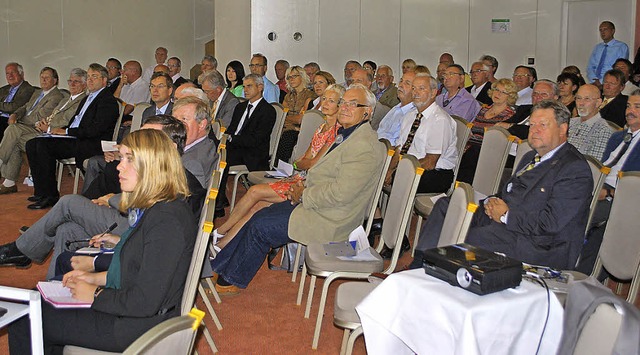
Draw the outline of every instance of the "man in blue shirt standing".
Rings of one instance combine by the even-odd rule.
[[[263,96],[265,100],[269,103],[279,102],[280,89],[265,76],[267,69],[267,59],[263,54],[257,53],[253,55],[249,66],[252,74],[256,74],[262,76],[264,81],[264,87]]]
[[[615,25],[609,21],[603,21],[599,27],[600,36],[603,41],[602,43],[598,43],[594,48],[589,59],[587,70],[588,81],[601,88],[603,79],[605,73],[615,62],[619,58],[629,59],[629,50],[626,43],[614,39],[615,29]]]

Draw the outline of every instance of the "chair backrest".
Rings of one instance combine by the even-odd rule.
[[[640,244],[636,233],[640,230],[640,218],[638,218],[638,212],[640,205],[640,172],[621,172],[617,183],[615,197],[613,201],[603,239],[592,275],[599,275],[603,266],[609,274],[620,280],[632,280],[627,301],[634,303],[638,290],[640,275]]]
[[[402,248],[396,247],[403,239],[407,224],[411,215],[413,203],[420,179],[424,171],[417,158],[411,155],[403,155],[398,163],[385,214],[384,221],[381,232],[381,237],[389,248],[394,248],[391,261],[384,273],[389,273],[394,270]],[[384,243],[378,243],[380,247]]]
[[[465,147],[469,138],[473,124],[467,121],[459,116],[452,115],[451,117],[453,118],[456,124],[456,133],[457,141],[456,146],[458,153],[458,157],[454,169],[454,176],[452,185],[448,192],[449,193],[452,191],[455,185],[455,182]]]
[[[219,156],[218,160],[217,169],[220,173],[222,175],[227,165],[226,152],[227,154],[226,149],[220,149],[219,151],[218,158]]]
[[[365,233],[368,235],[371,229],[379,200],[381,196],[385,178],[395,151],[388,140],[383,138],[379,141],[384,144],[387,152],[381,173],[377,182],[376,188],[373,195],[367,210],[369,211],[367,218],[367,223],[365,229]]]
[[[206,253],[209,243],[210,235],[214,228],[213,219],[213,214],[215,210],[215,202],[218,192],[218,187],[220,182],[221,174],[218,170],[214,170],[199,220],[198,234],[194,248],[186,281],[183,293],[181,308],[181,314],[186,314],[194,306],[196,293],[200,279]]]
[[[304,115],[302,119],[297,141],[293,149],[290,162],[293,162],[303,157],[309,146],[313,138],[315,132],[322,123],[324,123],[324,116],[319,110],[309,110]],[[273,163],[277,166],[277,161]]]
[[[221,137],[221,129],[222,127],[220,122],[216,120],[213,120],[215,121],[211,123],[211,131],[215,137],[219,140]]]
[[[115,125],[112,137],[112,141],[116,141],[118,137],[121,124],[124,112],[125,106],[122,102],[118,101],[119,109],[119,115]]]
[[[485,129],[483,141],[479,155],[478,162],[472,186],[475,191],[488,196],[496,193],[498,189],[511,145],[514,139],[505,128],[493,126]]]
[[[133,132],[141,128],[142,122],[142,117],[143,113],[147,108],[151,106],[151,104],[149,103],[138,103],[140,104],[136,104],[131,114],[132,115],[132,119],[131,123],[130,132]]]
[[[619,126],[615,123],[611,121],[607,120],[605,120],[609,126],[613,131],[614,132],[621,131],[623,128]]]
[[[587,155],[585,157],[588,163],[592,173],[594,186],[593,185],[592,197],[590,205],[589,213],[585,233],[590,227],[591,222],[595,209],[597,203],[600,190],[601,190],[607,176],[611,170],[611,168],[605,166],[597,159],[591,156]]]
[[[513,165],[512,174],[510,175],[515,175],[515,174],[520,163],[524,155],[530,151],[533,150],[529,144],[528,145],[528,140],[522,140],[515,138],[514,138],[517,142],[516,156],[515,157]]]
[[[135,341],[124,351],[123,355],[144,354],[165,355],[184,354],[191,354],[198,329],[204,316],[204,312],[194,309],[188,314],[166,320],[146,332]]]
[[[474,193],[473,189],[469,184],[462,182],[456,182],[456,186],[451,196],[438,243],[438,247],[461,243],[464,242],[473,216],[478,207],[474,202]]]
[[[612,354],[622,323],[622,316],[610,303],[601,303],[586,321],[578,338],[573,354]]]
[[[273,168],[277,165],[276,158],[276,152],[283,129],[284,122],[286,117],[286,112],[279,103],[272,103],[272,105],[276,111],[276,118],[270,137],[270,147],[269,151],[270,157],[270,167]]]

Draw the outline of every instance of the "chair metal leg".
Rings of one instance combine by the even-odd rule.
[[[416,214],[418,218],[416,224],[415,234],[414,237],[414,241],[413,243],[411,256],[414,257],[415,251],[418,241],[420,233],[421,226],[423,218],[422,217],[420,214]]]
[[[221,299],[215,288],[215,286],[211,278],[206,278],[206,281],[217,303],[219,304],[221,303]]]
[[[328,290],[330,285],[337,276],[335,272],[327,277],[325,279],[323,284],[321,296],[319,305],[317,318],[313,341],[312,345],[312,349],[317,349],[318,344],[319,340],[322,323],[324,312],[325,307],[328,294]]]
[[[307,299],[304,318],[309,318],[313,299],[313,295],[315,288],[316,277],[315,275],[311,275],[310,282]]]
[[[347,355],[351,355],[353,351],[353,347],[356,340],[359,336],[363,334],[363,330],[361,325],[359,327],[351,331],[348,339],[347,346],[345,354]]]
[[[303,264],[303,266],[300,277],[300,283],[297,297],[296,301],[296,305],[300,306],[303,294],[303,291],[305,283],[306,273],[307,269],[306,268],[306,264]]]
[[[208,298],[204,289],[200,283],[198,286],[198,291],[203,300],[205,304],[205,305],[209,311],[211,317],[219,330],[222,330],[222,326],[218,318],[216,313],[211,304],[209,298]]]
[[[57,188],[59,192],[61,187],[61,182],[64,169],[64,166],[60,163],[58,162],[56,166],[57,166]]]
[[[219,351],[216,346],[208,329],[204,321],[202,322],[203,328],[203,334],[213,353],[217,353]]]
[[[76,168],[75,170],[74,179],[74,183],[73,194],[77,194],[79,182],[79,177],[82,177],[84,182],[84,176],[79,168]]]
[[[300,261],[302,246],[300,243],[297,243],[297,247],[296,254],[293,267],[292,278],[292,282],[295,283],[297,274],[298,272],[298,265]]]
[[[346,328],[345,328],[343,332],[343,338],[342,340],[340,354],[343,355],[344,355],[346,350],[347,344],[349,337],[350,333],[350,329]]]
[[[231,200],[229,201],[230,203],[230,212],[232,212],[234,208],[237,191],[238,183],[241,176],[241,174],[236,174],[234,177],[234,182],[233,187]]]

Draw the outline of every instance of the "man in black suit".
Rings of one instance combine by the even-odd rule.
[[[582,248],[593,186],[593,180],[590,168],[583,155],[567,141],[568,124],[571,114],[565,106],[554,100],[543,100],[534,106],[530,119],[529,143],[534,150],[524,156],[514,175],[507,182],[498,194],[481,201],[480,207],[474,214],[466,240],[470,244],[492,251],[501,252],[511,257],[529,263],[563,269],[573,269]],[[437,246],[449,200],[443,197],[436,204],[426,224],[422,230],[411,267],[416,268],[421,267],[424,250]]]
[[[108,72],[107,90],[114,94],[119,85],[121,79],[122,65],[118,59],[114,58],[109,58],[106,64],[106,68]]]
[[[168,74],[162,73],[154,73],[151,78],[151,83],[148,90],[150,91],[153,104],[142,112],[142,121],[151,116],[164,114],[171,115],[173,106],[171,99],[173,91],[173,86],[171,78]],[[95,194],[88,192],[94,181],[97,177],[107,169],[117,175],[115,168],[119,162],[119,157],[118,152],[104,152],[104,155],[97,155],[90,158],[87,164],[82,192],[86,197],[94,198]],[[128,133],[130,126],[124,130],[123,138]],[[114,181],[112,187],[119,188],[118,182]],[[108,192],[100,191],[98,197]]]
[[[180,75],[181,69],[181,60],[176,57],[172,57],[167,61],[167,65],[169,69],[169,74],[173,81],[174,89],[189,81]]]
[[[600,113],[601,117],[622,127],[626,124],[625,112],[628,99],[628,96],[622,94],[626,82],[625,77],[623,72],[617,69],[611,69],[605,73],[602,89],[603,93],[602,103],[600,106]]]
[[[52,206],[57,202],[59,195],[56,184],[55,172],[57,160],[74,157],[78,167],[82,169],[82,162],[86,159],[102,153],[100,140],[111,140],[116,122],[119,115],[119,105],[109,90],[105,90],[108,78],[107,69],[100,64],[92,63],[88,70],[87,87],[89,94],[79,105],[75,117],[67,128],[56,128],[51,130],[51,134],[65,137],[37,137],[27,142],[26,151],[34,182],[34,196],[28,198],[34,203],[28,206],[29,209],[44,209]]]
[[[473,62],[470,72],[471,80],[474,84],[465,88],[479,103],[491,106],[493,103],[492,99],[488,96],[488,91],[491,87],[491,82],[488,81],[490,73],[490,67],[482,62]]]
[[[263,77],[252,73],[243,78],[246,101],[236,105],[231,123],[226,131],[228,135],[227,144],[227,166],[221,180],[221,189],[216,210],[220,212],[228,201],[225,193],[226,183],[228,176],[228,167],[235,165],[246,165],[249,171],[267,170],[269,166],[269,158],[270,137],[276,118],[276,110],[263,97]]]

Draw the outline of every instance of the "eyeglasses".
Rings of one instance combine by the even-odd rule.
[[[510,95],[510,93],[502,90],[497,89],[493,89],[493,92],[496,93],[501,93],[505,95]]]
[[[170,65],[166,65],[170,68],[176,68],[180,67],[180,65],[176,65],[168,64]]]
[[[534,91],[532,94],[532,97],[541,97],[546,99],[547,98],[551,97],[551,94],[547,93],[543,93]]]
[[[378,79],[384,79],[388,77],[388,75],[384,74],[379,74],[381,75],[376,75],[375,78]]]
[[[368,107],[367,105],[361,104],[355,101],[345,101],[342,99],[341,98],[338,102],[338,105],[342,107],[345,107],[351,109],[357,108]]]
[[[482,73],[480,72],[485,72],[488,70],[472,70],[471,69],[470,74],[474,75],[472,74]]]
[[[261,64],[249,64],[249,65],[250,68],[261,67],[265,65]]]
[[[597,98],[584,97],[580,96],[576,96],[575,99],[577,101],[582,101],[589,102],[597,100]]]
[[[93,80],[98,80],[102,78],[102,76],[98,74],[94,74],[92,75],[88,75],[88,77],[86,78]]]
[[[67,83],[70,85],[75,85],[83,83],[83,81],[77,80],[67,80]]]
[[[455,77],[457,75],[462,76],[460,75],[465,75],[462,73],[444,73],[443,76],[446,77],[450,77],[448,78]]]
[[[526,78],[532,76],[529,74],[513,74],[512,78]]]
[[[119,70],[120,68],[116,66],[107,66],[106,68],[110,70],[117,70],[115,69]]]
[[[292,74],[294,75],[290,75],[286,77],[286,80],[290,80],[293,79],[298,78],[301,76],[298,74]]]
[[[154,85],[155,84],[150,84],[149,86],[150,90],[152,90],[156,88],[161,90],[167,88],[168,86],[164,84]]]

